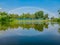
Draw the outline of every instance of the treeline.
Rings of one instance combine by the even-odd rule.
[[[0,22],[9,22],[14,20],[15,19],[20,19],[18,20],[22,19],[20,20],[27,19],[43,19],[44,20],[49,19],[48,14],[44,14],[44,12],[42,11],[38,11],[33,14],[27,13],[26,14],[24,13],[20,15],[16,14],[9,14],[5,12],[0,12]],[[51,21],[56,21],[60,22],[60,17],[57,18],[51,17]],[[58,11],[59,13],[60,16],[60,11]]]
[[[54,22],[60,22],[60,18],[57,18],[51,17],[51,21]]]
[[[23,14],[18,17],[21,19],[48,19],[48,17],[49,19],[48,14],[44,14],[44,12],[43,11],[40,11],[36,12],[33,14],[28,13],[26,14],[23,13]]]
[[[58,10],[58,18],[52,17],[51,16],[51,21],[54,22],[60,22],[60,10]]]
[[[6,17],[5,16],[13,18],[28,18],[39,19],[39,18],[48,19],[48,17],[49,19],[48,14],[44,14],[44,12],[43,11],[40,11],[36,12],[33,14],[28,13],[24,14],[24,13],[20,15],[16,14],[9,14],[5,12],[0,12],[0,17],[2,16]]]

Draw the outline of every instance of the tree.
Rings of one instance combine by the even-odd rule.
[[[39,11],[35,13],[35,18],[40,19],[38,18],[43,18],[44,12],[43,11]]]
[[[30,16],[32,15],[28,13],[26,14],[23,13],[23,14],[19,16],[20,18],[25,19],[32,17]]]
[[[58,10],[59,15],[60,14],[60,10]]]
[[[30,18],[30,14],[28,12],[26,15],[25,13],[25,18]]]
[[[45,13],[44,18],[44,19],[48,19],[49,18],[47,13],[46,15]]]
[[[35,19],[35,15],[33,14],[31,14],[30,17],[31,19]]]
[[[2,16],[7,15],[9,14],[5,12],[0,12],[1,17]]]
[[[51,20],[54,19],[54,15],[52,18],[51,16]]]
[[[9,14],[5,12],[0,12],[0,21],[1,23],[5,23],[10,21]]]
[[[58,10],[59,17],[60,19],[60,10]]]
[[[9,17],[12,18],[19,18],[18,14],[9,14]]]

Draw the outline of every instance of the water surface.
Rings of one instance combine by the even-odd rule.
[[[39,44],[44,45],[46,45],[44,44],[49,45],[60,45],[60,24],[59,23],[55,23],[51,22],[47,23],[43,22],[45,23],[37,23],[33,24],[35,23],[27,24],[0,24],[0,45],[41,45]]]

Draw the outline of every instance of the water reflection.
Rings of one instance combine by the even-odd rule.
[[[6,30],[10,28],[11,29],[16,29],[20,27],[24,29],[30,30],[29,29],[31,28],[36,29],[34,30],[41,31],[42,32],[45,28],[48,29],[50,24],[52,26],[54,27],[54,25],[58,24],[58,32],[60,32],[60,23],[55,22],[51,22],[47,23],[48,22],[44,22],[37,24],[33,23],[29,24],[23,23],[24,24],[16,23],[11,24],[13,23],[0,23],[0,31],[3,30],[5,31]]]
[[[60,33],[60,28],[58,28],[58,32]]]
[[[24,29],[26,28],[28,31],[31,27],[32,28],[34,29],[42,32],[44,29],[44,28],[48,28],[48,24],[50,23],[47,23],[43,22],[45,23],[35,24],[24,24],[26,23],[22,24],[19,24],[15,23],[17,24],[12,24],[8,23],[7,25],[7,23],[3,23],[3,25],[1,22],[0,27],[1,27],[0,30],[7,30],[9,28],[14,29],[20,27]]]
[[[15,45],[18,45],[18,44],[21,45],[24,44],[24,45],[28,43],[30,43],[27,45],[32,44],[35,45],[35,44],[38,45],[38,44],[44,44],[45,45],[45,43],[49,45],[49,44],[60,44],[60,23],[57,23],[57,22],[41,22],[41,23],[31,23],[31,24],[28,23],[27,25],[26,23],[21,24],[21,23],[11,23],[11,22],[10,23],[0,23],[0,44],[4,44],[5,45],[6,44],[6,45],[9,45],[9,44],[15,44]],[[11,30],[11,29],[13,29]],[[50,43],[48,44],[48,43]],[[2,31],[3,30],[3,31]],[[2,33],[1,33],[2,32]]]

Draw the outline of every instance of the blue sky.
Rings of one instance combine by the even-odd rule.
[[[0,8],[2,8],[2,9],[7,11],[10,10],[17,8],[26,6],[37,7],[41,8],[46,9],[52,12],[57,13],[57,10],[60,9],[60,0],[0,0]]]

